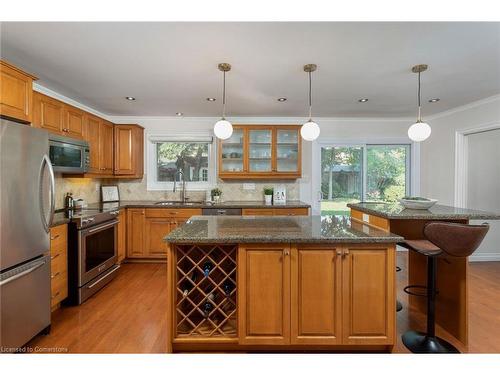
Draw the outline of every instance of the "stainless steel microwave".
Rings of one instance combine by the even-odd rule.
[[[49,155],[54,171],[57,172],[78,174],[87,173],[90,161],[88,142],[81,140],[55,135],[49,135]]]

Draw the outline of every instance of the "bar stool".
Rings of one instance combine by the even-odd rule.
[[[435,335],[435,307],[437,258],[442,256],[463,257],[468,257],[476,250],[484,238],[489,229],[489,225],[485,223],[481,225],[471,225],[442,222],[431,222],[426,224],[423,231],[426,240],[407,240],[400,244],[400,245],[427,257],[427,284],[426,288],[427,306],[427,332],[406,331],[402,336],[402,340],[405,346],[413,353],[459,353],[458,349],[451,344]]]

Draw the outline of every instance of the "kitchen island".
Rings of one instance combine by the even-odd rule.
[[[164,238],[168,243],[168,351],[390,351],[396,342],[395,303],[395,244],[403,238],[362,223],[351,221],[349,217],[319,216],[230,217],[195,216]]]
[[[405,209],[401,204],[372,203],[363,202],[350,205],[352,221],[400,235],[408,240],[424,239],[423,228],[428,222],[443,221],[467,224],[471,220],[500,220],[500,214],[437,204],[427,210]],[[468,329],[468,259],[447,256],[438,258],[437,274],[436,323],[442,331],[440,335],[448,335],[456,340],[456,345],[460,347],[461,351],[467,351],[469,334]],[[408,285],[416,285],[425,286],[427,278],[427,261],[426,257],[413,251],[408,252]],[[409,299],[409,309],[426,314],[426,298],[410,294]]]

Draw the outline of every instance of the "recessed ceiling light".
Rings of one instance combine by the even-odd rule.
[[[178,112],[177,111],[176,116],[183,116],[183,113],[182,112]]]
[[[429,100],[427,100],[431,103],[435,103],[441,100],[439,99],[441,98],[433,98]]]
[[[215,98],[210,97],[206,98],[206,100],[212,102],[216,101],[216,98]]]
[[[362,98],[357,100],[359,101],[357,102],[364,103],[366,102],[370,99],[366,98]]]
[[[281,97],[276,100],[280,102],[284,102],[288,99],[284,97]]]
[[[134,101],[137,99],[135,97],[127,96],[124,98],[130,101]]]

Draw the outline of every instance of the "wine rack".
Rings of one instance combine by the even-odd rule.
[[[236,273],[237,245],[176,245],[177,260],[176,265],[176,338],[194,338],[198,337],[215,338],[237,338],[237,323],[236,298],[237,294]]]

